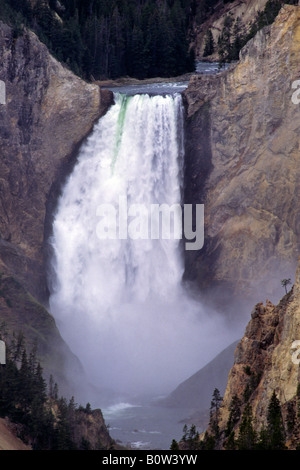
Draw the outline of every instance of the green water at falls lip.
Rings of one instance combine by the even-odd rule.
[[[130,100],[130,96],[126,95],[114,95],[117,96],[121,103],[120,106],[121,106],[118,118],[116,132],[116,142],[115,149],[111,166],[112,171],[112,175],[113,174],[116,161],[117,161],[118,154],[120,147],[123,133],[126,114],[127,108]]]

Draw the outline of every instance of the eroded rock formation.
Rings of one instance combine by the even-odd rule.
[[[220,411],[219,423],[221,448],[226,444],[225,432],[230,414],[230,407],[233,396],[240,401],[240,418],[232,428],[238,439],[242,414],[247,402],[251,405],[253,413],[253,427],[258,434],[263,427],[267,429],[267,409],[274,391],[282,407],[282,416],[285,429],[286,443],[289,448],[295,448],[299,440],[299,425],[291,423],[292,414],[296,424],[297,410],[299,403],[299,350],[300,328],[300,261],[299,259],[294,287],[282,299],[276,306],[267,300],[265,304],[259,302],[252,311],[250,320],[247,326],[243,337],[236,347],[234,358],[234,364],[229,373],[227,385]]]
[[[249,26],[256,18],[257,13],[263,10],[268,0],[248,0],[244,1],[234,0],[229,2],[219,2],[215,5],[206,21],[198,25],[197,17],[191,29],[191,43],[195,50],[196,57],[201,59],[205,48],[206,36],[208,30],[211,30],[214,40],[215,46],[217,44],[224,25],[224,21],[227,16],[231,16],[233,20],[239,19],[241,23],[241,27],[246,31],[249,31]],[[215,47],[215,53],[208,58],[211,60],[218,61],[219,59],[217,51],[217,47]]]
[[[300,130],[300,105],[294,104],[292,98],[294,91],[292,83],[300,78],[299,60],[300,46],[300,6],[284,5],[274,24],[261,30],[241,51],[239,63],[214,77],[193,76],[184,95],[187,111],[187,137],[185,202],[190,203],[205,203],[205,246],[200,252],[189,252],[186,256],[186,278],[192,280],[204,290],[211,287],[216,298],[220,294],[223,304],[226,294],[230,300],[232,293],[257,301],[261,293],[267,296],[280,298],[282,294],[280,279],[292,276],[299,251],[300,219],[298,204],[300,192],[299,136]]]
[[[84,82],[53,58],[32,32],[26,32],[17,39],[9,27],[0,22],[0,79],[6,84],[6,105],[0,105],[0,270],[12,274],[40,299],[46,299],[45,274],[43,270],[43,248],[47,226],[47,208],[50,203],[50,213],[53,208],[50,195],[54,184],[59,191],[58,182],[62,180],[73,160],[77,148],[91,130],[94,123],[106,110],[112,99],[111,94],[101,91],[98,86]]]

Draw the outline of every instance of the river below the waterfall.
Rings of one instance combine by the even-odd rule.
[[[134,450],[169,450],[173,439],[179,441],[183,434],[183,428],[191,413],[191,409],[177,408],[168,408],[155,405],[150,402],[146,402],[140,401],[135,404],[132,402],[121,402],[106,408],[102,409],[103,414],[105,421],[109,428],[109,433],[114,440],[121,445]],[[197,428],[197,432],[201,432],[205,429]]]

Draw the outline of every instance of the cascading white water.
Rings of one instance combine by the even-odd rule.
[[[150,239],[101,239],[96,235],[99,221],[99,205],[108,204],[118,207],[121,198],[129,205],[173,204],[181,202],[183,154],[183,114],[181,96],[115,95],[115,103],[97,125],[79,154],[78,161],[65,186],[59,202],[53,226],[52,246],[54,251],[53,270],[55,274],[50,301],[50,308],[58,323],[62,334],[72,349],[79,357],[94,383],[121,392],[166,392],[193,373],[229,343],[229,338],[221,318],[203,312],[201,305],[188,298],[181,285],[184,266],[180,240]]]

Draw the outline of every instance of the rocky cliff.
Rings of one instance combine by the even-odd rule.
[[[47,222],[53,207],[52,200],[59,187],[59,183],[72,163],[77,148],[91,130],[94,123],[106,110],[111,98],[109,94],[102,92],[98,86],[85,83],[54,59],[33,33],[27,31],[17,38],[9,27],[0,22],[0,79],[6,84],[6,105],[0,105],[0,146],[1,150],[0,169],[0,270],[14,274],[38,299],[46,299],[46,286],[43,268],[44,257],[43,250],[45,239],[45,230],[50,226]]]
[[[0,275],[0,322],[4,321],[10,333],[23,330],[30,347],[36,341],[48,374],[53,371],[56,379],[65,385],[66,369],[78,380],[82,373],[80,365],[63,341],[52,318],[44,307],[47,300],[47,285],[45,264],[47,240],[51,227],[51,219],[61,184],[75,161],[76,150],[91,130],[96,120],[106,111],[112,100],[112,93],[102,91],[98,86],[84,82],[55,60],[32,32],[26,31],[18,37],[10,27],[0,22],[0,80],[6,84],[6,104],[0,104]]]
[[[285,5],[272,25],[263,29],[241,50],[239,63],[213,77],[193,76],[184,95],[187,112],[186,184],[185,203],[205,203],[205,243],[202,251],[186,253],[186,279],[193,280],[203,291],[212,288],[214,298],[230,301],[232,293],[251,299],[252,304],[257,301],[261,291],[265,296],[280,298],[281,294],[280,279],[292,276],[299,251],[300,217],[297,209],[300,190],[299,138],[300,120],[300,106],[293,103],[293,82],[299,79],[300,25],[300,7]]]
[[[291,449],[297,447],[299,440],[299,391],[300,376],[299,371],[300,307],[300,261],[299,259],[294,287],[282,299],[276,307],[269,301],[257,304],[254,308],[242,339],[237,345],[234,356],[234,364],[229,373],[227,385],[219,415],[219,427],[220,433],[219,448],[225,447],[228,436],[227,429],[234,396],[240,407],[232,423],[231,431],[235,431],[235,438],[239,437],[240,427],[243,413],[247,404],[251,406],[253,417],[253,427],[258,436],[262,428],[267,429],[268,425],[267,419],[269,403],[274,392],[280,403],[283,428],[287,447]]]
[[[255,19],[259,11],[263,10],[268,0],[246,0],[242,1],[238,0],[234,0],[229,2],[225,2],[221,1],[216,3],[207,13],[207,18],[199,24],[199,20],[196,14],[196,16],[191,27],[191,47],[194,48],[196,57],[199,59],[203,58],[204,48],[205,50],[206,35],[208,30],[212,31],[215,47],[215,51],[208,59],[218,61],[219,58],[217,50],[217,44],[223,28],[225,19],[229,14],[234,21],[239,17],[241,29],[245,32],[249,31],[249,26]]]

